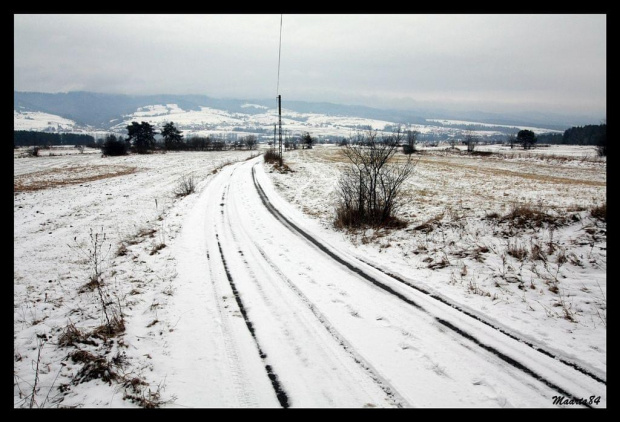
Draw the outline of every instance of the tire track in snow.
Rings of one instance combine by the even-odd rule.
[[[417,303],[370,276],[357,267],[344,260],[329,250],[323,245],[311,236],[297,226],[281,214],[270,202],[263,190],[258,183],[255,177],[255,170],[253,166],[252,171],[253,180],[258,192],[261,200],[273,216],[294,232],[295,231],[304,237],[313,244],[320,250],[328,255],[339,263],[378,287],[392,294],[407,303],[415,307],[420,310],[428,312]]]
[[[338,344],[353,360],[356,364],[360,366],[390,399],[394,405],[401,408],[406,401],[397,391],[394,387],[389,384],[362,356],[358,354],[346,339],[333,327],[329,321],[311,302],[292,282],[289,278],[284,275],[277,267],[266,255],[264,251],[255,243],[253,243],[266,262],[301,300]]]
[[[303,292],[285,275],[280,270],[274,262],[270,260],[264,250],[260,247],[256,241],[250,238],[251,243],[257,250],[263,259],[284,283],[287,287],[295,293],[316,318],[322,326],[346,353],[371,379],[385,394],[393,405],[399,408],[411,406],[408,403],[386,379],[380,375],[378,371],[356,351],[352,346],[333,326],[329,321],[311,302]],[[246,259],[242,250],[238,249],[239,254],[243,257],[242,260],[254,280],[255,280],[257,287],[267,304],[270,300],[260,287],[260,282],[254,274],[252,269]],[[242,244],[236,236],[232,228],[230,217],[227,221],[228,228],[233,239],[238,246]]]
[[[243,367],[240,363],[241,360],[237,352],[237,347],[235,347],[234,341],[229,334],[232,330],[226,317],[226,313],[223,309],[219,299],[223,297],[217,287],[217,283],[212,283],[216,298],[215,302],[220,315],[222,336],[226,353],[231,362],[229,366],[235,388],[239,391],[241,400],[240,406],[245,407],[254,407],[258,404],[255,397],[245,388],[244,383],[246,375],[243,371]],[[212,281],[214,278],[210,255],[207,248],[206,253],[207,260],[209,263],[209,270]]]
[[[264,363],[267,356],[263,351],[256,336],[253,324],[249,319],[246,309],[241,298],[231,275],[220,244],[219,237],[216,232],[216,237],[219,251],[227,278],[232,290],[239,309],[244,319],[246,325],[258,349],[259,355]],[[284,408],[289,408],[289,400],[287,395],[280,384],[277,376],[269,364],[265,364],[265,369],[273,387],[280,405]]]
[[[509,357],[500,351],[493,347],[485,344],[473,336],[450,323],[442,319],[431,314],[420,305],[367,274],[361,269],[341,258],[318,241],[279,212],[271,203],[256,178],[255,168],[256,164],[252,168],[252,175],[253,181],[261,200],[270,213],[279,221],[293,232],[297,232],[320,250],[342,265],[383,290],[397,297],[407,303],[432,316],[437,322],[498,357],[515,368],[531,376],[562,395],[571,397],[579,401],[580,397],[569,393],[554,383],[548,380],[514,359]],[[566,364],[549,352],[548,356]],[[516,338],[516,340],[526,344],[522,339]],[[585,403],[585,407],[593,407]],[[598,377],[594,380],[601,382]],[[455,307],[458,312],[461,309]],[[403,282],[395,279],[396,281]]]
[[[571,397],[578,399],[578,397],[571,394],[561,388],[514,359],[508,356],[494,348],[485,344],[473,336],[460,329],[449,322],[438,317],[435,317],[436,321],[458,334],[474,343],[478,346],[490,352],[512,366],[529,375],[546,385],[550,388],[560,393],[561,395]],[[583,405],[589,408],[594,408],[586,402]]]
[[[211,232],[204,217],[210,201],[204,205],[205,191],[213,192],[210,178],[204,187],[200,190],[196,205],[185,222],[191,229],[186,226],[178,238],[183,246],[180,251],[183,257],[178,263],[189,270],[181,280],[193,281],[206,286],[204,293],[206,300],[197,300],[191,304],[206,311],[206,315],[210,315],[210,321],[201,324],[201,330],[193,334],[196,340],[189,342],[186,347],[195,351],[188,363],[190,367],[194,365],[200,366],[194,370],[189,369],[188,378],[201,377],[200,382],[191,380],[188,385],[196,385],[195,390],[190,395],[209,395],[210,388],[216,388],[225,394],[220,397],[226,401],[214,404],[224,403],[243,408],[255,408],[262,405],[260,398],[263,394],[258,394],[255,385],[261,385],[263,391],[270,386],[266,379],[259,384],[248,383],[248,379],[252,374],[252,368],[249,363],[257,366],[261,372],[259,359],[249,360],[240,352],[240,342],[236,332],[246,330],[236,318],[232,318],[230,312],[234,305],[230,305],[222,298],[233,297],[225,283],[215,282],[224,278],[224,272],[215,252],[213,243],[205,236]],[[202,347],[199,338],[206,334],[215,339],[211,349]],[[204,373],[202,367],[205,361],[215,362],[217,366],[214,370]],[[212,407],[211,395],[205,404],[200,398],[192,405]],[[277,406],[274,396],[268,403]],[[253,346],[248,336],[246,344]],[[179,357],[184,359],[186,354],[182,353]],[[201,271],[192,271],[194,266]],[[194,317],[202,317],[202,313]],[[185,308],[181,311],[190,311]],[[205,332],[202,327],[207,327]]]
[[[428,291],[405,280],[399,276],[386,271],[379,267],[359,258],[355,258],[388,276],[430,297],[443,303],[468,316],[492,328],[513,339],[523,343],[535,350],[549,357],[557,360],[567,365],[601,383],[606,385],[606,381],[577,364],[564,358],[557,356],[540,346],[538,346],[529,341],[519,337],[515,334],[511,333],[504,329],[495,325],[483,318],[462,308],[456,304],[438,295]]]

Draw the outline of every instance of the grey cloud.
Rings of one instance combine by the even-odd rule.
[[[449,106],[473,104],[480,108],[507,109],[538,107],[542,110],[567,111],[584,108],[604,116],[606,109],[606,15],[283,15],[280,92],[287,99],[352,103],[400,108],[425,102]],[[268,98],[276,95],[279,25],[281,15],[14,15],[14,90],[23,91],[62,92],[79,89],[89,91],[134,94],[191,93],[230,98]]]

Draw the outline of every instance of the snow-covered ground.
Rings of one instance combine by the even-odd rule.
[[[152,390],[165,381],[166,371],[150,372],[150,357],[168,353],[159,335],[160,327],[145,327],[159,315],[163,325],[173,326],[175,321],[165,320],[159,309],[169,301],[177,268],[169,247],[150,254],[158,246],[172,244],[180,229],[184,214],[196,199],[196,194],[177,199],[175,192],[182,178],[193,176],[199,191],[222,165],[251,157],[251,152],[222,152],[216,153],[134,155],[102,158],[100,154],[81,154],[19,158],[14,159],[15,188],[14,203],[14,307],[15,405],[28,407],[35,376],[34,366],[40,346],[41,354],[36,406],[53,406],[60,397],[58,387],[70,384],[78,368],[67,356],[71,350],[58,346],[58,339],[72,323],[80,330],[90,330],[102,324],[103,312],[93,292],[79,293],[90,280],[92,265],[87,253],[92,246],[91,231],[101,239],[105,236],[104,248],[106,280],[123,300],[123,311],[127,314],[128,328],[125,347],[119,350],[132,362],[135,377],[146,376]],[[96,381],[71,387],[60,404],[64,406],[134,406],[125,400],[117,385],[110,387]],[[78,347],[88,349],[89,345],[78,343]],[[127,249],[126,253],[118,251],[124,244]],[[92,349],[106,346],[100,343]]]
[[[352,234],[340,233],[359,257],[466,306],[530,337],[552,349],[560,350],[604,372],[606,364],[606,224],[590,215],[591,208],[606,204],[606,160],[595,157],[594,147],[556,146],[526,151],[495,145],[481,148],[506,153],[502,158],[455,154],[440,148],[422,149],[427,153],[414,158],[417,163],[413,177],[405,185],[400,215],[408,224],[407,228],[388,232],[369,230]],[[334,207],[337,201],[336,184],[339,172],[346,164],[338,146],[320,146],[312,150],[298,150],[287,153],[286,162],[294,172],[271,174],[279,193],[306,214],[313,217],[327,229],[333,227]],[[516,227],[501,219],[518,206],[526,206],[551,216],[555,223],[529,229]],[[528,255],[524,258],[511,256],[521,250]]]
[[[40,112],[36,112],[20,111],[14,110],[14,130],[22,130],[64,132],[64,131],[68,132],[77,129],[79,125],[75,121],[51,114]]]
[[[102,158],[98,153],[14,158],[14,407],[33,407],[554,407],[553,396],[602,397],[593,407],[606,407],[606,276],[606,224],[590,216],[591,207],[605,203],[605,162],[593,158],[561,159],[561,150],[544,160],[524,155],[498,158],[449,154],[438,149],[420,156],[400,214],[410,225],[399,231],[343,233],[332,228],[335,182],[344,162],[337,146],[285,152],[285,161],[294,172],[278,173],[249,151],[174,153]],[[517,229],[490,214],[506,215],[516,203],[528,203],[565,222],[552,229]],[[175,194],[191,176],[196,184],[195,193],[185,196]],[[529,255],[520,261],[507,252],[525,248]],[[527,344],[540,346],[554,357],[536,351]],[[122,315],[123,331],[113,319]],[[484,350],[466,335],[486,344]],[[561,362],[575,363],[582,373]]]
[[[173,122],[186,137],[215,135],[220,136],[241,137],[250,133],[272,139],[274,125],[278,120],[277,109],[255,104],[247,103],[240,107],[260,113],[240,113],[208,107],[201,107],[197,110],[184,110],[176,104],[155,104],[138,108],[133,112],[109,121],[109,127],[97,127],[83,126],[63,117],[39,112],[28,112],[21,109],[14,110],[14,129],[53,132],[84,133],[100,138],[105,137],[108,133],[125,134],[127,126],[136,121],[146,121],[158,128],[169,122]],[[285,107],[282,110],[282,123],[285,130],[285,136],[299,136],[308,131],[313,136],[336,142],[369,128],[388,134],[400,124],[390,121],[350,116],[314,113],[303,113],[290,110]],[[489,128],[488,130],[480,129],[471,132],[481,137],[500,135],[496,127],[512,127],[504,125],[496,125],[456,120],[427,119],[428,124],[416,124],[400,125],[405,130],[414,130],[424,134],[433,134],[445,137],[463,137],[464,130],[451,125],[475,125]],[[535,133],[562,132],[532,127],[521,127],[517,129],[532,129]]]
[[[158,127],[171,121],[188,136],[219,134],[218,135],[233,133],[234,128],[244,127],[250,133],[253,127],[257,133],[264,133],[271,134],[278,117],[276,109],[254,104],[246,104],[241,107],[264,110],[257,114],[234,113],[208,107],[202,107],[198,110],[184,110],[175,104],[159,104],[140,108],[133,113],[123,116],[122,120],[114,121],[114,126],[110,129],[120,133],[133,121],[146,121]],[[282,108],[282,123],[288,135],[299,135],[305,132],[309,132],[316,137],[320,136],[337,140],[349,137],[357,131],[367,128],[382,131],[387,127],[397,127],[397,123],[385,120],[372,119],[350,116],[321,114],[317,113],[302,113]],[[405,127],[425,134],[432,133],[453,136],[457,136],[462,133],[461,129],[451,128],[449,124],[478,124],[471,122],[466,122],[428,119],[429,125],[412,124]],[[491,127],[503,125],[489,125],[489,131],[481,130],[473,131],[481,137],[500,134]],[[536,133],[551,132],[555,131],[538,128],[532,128]],[[435,125],[436,120],[444,125]]]
[[[277,122],[277,110],[252,104],[247,104],[242,108],[253,108],[265,111],[257,114],[233,113],[208,107],[202,107],[198,110],[183,110],[175,104],[143,106],[135,112],[125,116],[123,121],[116,123],[112,130],[121,131],[134,120],[146,121],[158,127],[170,121],[174,122],[176,126],[183,130],[185,135],[205,135],[213,133],[230,133],[234,128],[243,127],[249,129],[254,128],[272,133],[274,123]],[[355,117],[343,116],[331,116],[314,113],[303,113],[282,109],[282,123],[289,134],[300,134],[310,130],[314,136],[326,136],[347,137],[358,127],[364,127],[368,126],[378,130],[383,130],[386,125],[393,125],[393,122]]]
[[[458,120],[434,119],[426,119],[426,121],[431,122],[435,122],[440,123],[447,126],[454,125],[472,125],[490,127],[494,127],[515,128],[516,131],[523,129],[530,130],[537,134],[542,133],[562,133],[562,131],[556,130],[546,129],[534,127],[527,127],[529,126],[520,127],[512,125],[492,124],[487,123],[477,122]]]

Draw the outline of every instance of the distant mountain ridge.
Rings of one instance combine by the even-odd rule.
[[[142,107],[159,104],[176,104],[183,110],[198,110],[203,107],[225,110],[231,113],[257,114],[265,112],[258,108],[243,106],[249,103],[272,108],[276,108],[276,100],[256,99],[218,99],[203,95],[176,95],[172,94],[150,95],[136,95],[106,94],[80,91],[64,93],[14,92],[14,111],[37,111],[55,115],[72,120],[79,124],[105,130],[114,124],[110,121],[118,120]],[[502,114],[474,111],[466,112],[422,109],[408,110],[381,109],[357,105],[346,105],[322,102],[287,101],[283,99],[283,108],[302,113],[316,113],[330,115],[339,115],[389,121],[406,124],[426,124],[426,119],[443,119],[466,120],[492,124],[520,126],[534,126],[556,130],[564,130],[573,126],[600,123],[584,117],[573,117],[547,113],[522,113]]]

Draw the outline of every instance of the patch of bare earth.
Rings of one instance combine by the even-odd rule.
[[[57,187],[72,184],[77,184],[130,174],[136,172],[137,167],[118,165],[98,165],[96,166],[79,166],[64,168],[58,168],[25,174],[19,175],[14,177],[14,192],[18,192],[33,191]]]

